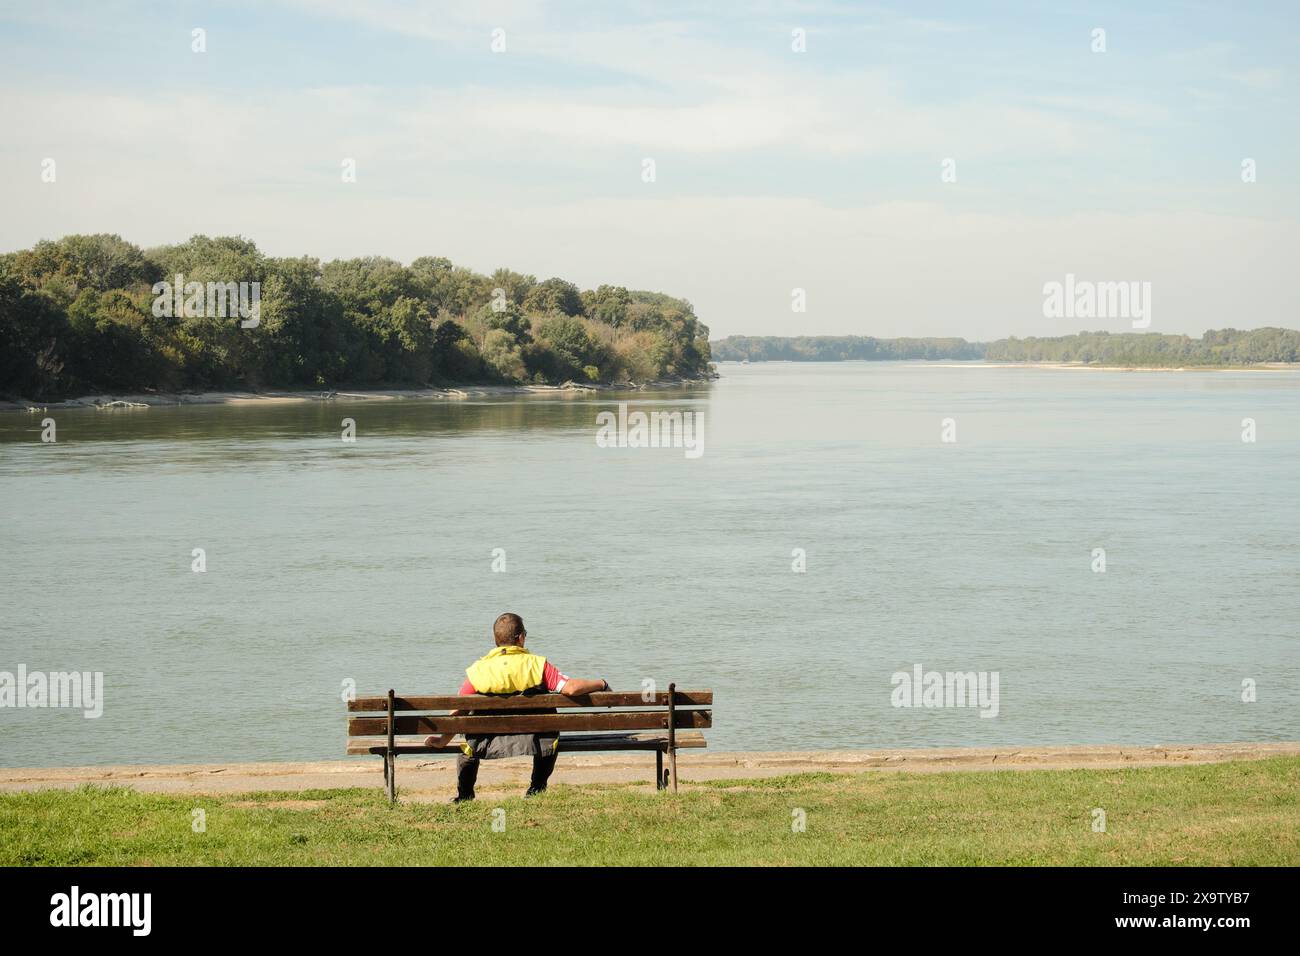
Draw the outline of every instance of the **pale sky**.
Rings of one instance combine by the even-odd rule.
[[[142,246],[181,241],[194,233],[247,235],[270,255],[443,257],[485,272],[500,265],[589,287],[605,282],[686,296],[716,336],[731,334],[957,335],[977,339],[1131,327],[1128,319],[1045,319],[1042,285],[1065,278],[1152,283],[1151,330],[1198,334],[1208,327],[1300,326],[1297,65],[1298,3],[756,3],[416,2],[361,0],[306,2],[0,2],[0,252],[76,232],[114,232]],[[791,312],[792,289],[806,289],[807,312]],[[356,182],[342,182],[343,159],[356,160]],[[206,30],[206,53],[192,51],[194,29]],[[42,182],[43,160],[54,159],[55,182]],[[1242,161],[1253,160],[1256,182],[1242,182]],[[805,31],[806,51],[795,52],[793,30]],[[643,181],[644,160],[654,160],[655,182]],[[957,181],[941,181],[946,159]]]

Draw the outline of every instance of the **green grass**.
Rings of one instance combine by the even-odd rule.
[[[105,865],[629,864],[802,865],[1052,864],[1065,865],[1295,865],[1300,863],[1300,757],[1198,766],[994,772],[811,774],[699,784],[674,796],[621,785],[554,786],[539,799],[484,799],[465,805],[412,802],[389,808],[380,788],[204,797],[143,794],[130,789],[89,787],[0,795],[0,865],[92,864]],[[190,825],[194,808],[206,810],[206,833],[195,833]],[[1106,810],[1106,832],[1092,832],[1092,809]],[[806,832],[791,832],[794,809],[806,812]],[[504,809],[505,832],[493,832],[493,810]]]

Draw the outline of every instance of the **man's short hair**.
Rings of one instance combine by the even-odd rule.
[[[515,613],[507,612],[502,614],[496,619],[493,630],[496,646],[516,645],[527,635],[522,618]]]

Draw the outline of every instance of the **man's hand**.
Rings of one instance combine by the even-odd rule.
[[[439,735],[432,735],[426,738],[425,742],[425,746],[432,747],[444,747],[455,736],[455,732]],[[452,710],[446,716],[453,717],[463,716],[465,712],[461,710]]]

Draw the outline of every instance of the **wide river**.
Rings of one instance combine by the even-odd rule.
[[[41,442],[41,414],[0,412],[0,670],[103,672],[103,716],[87,720],[80,710],[0,707],[0,764],[7,766],[336,758],[343,753],[346,686],[362,692],[454,693],[467,664],[491,648],[491,621],[504,609],[524,615],[531,648],[573,675],[605,677],[617,688],[714,687],[713,749],[762,750],[1080,743],[1160,743],[1300,740],[1300,374],[1292,372],[1119,372],[914,363],[722,364],[720,381],[678,392],[561,394],[465,401],[406,400],[56,411],[57,443]],[[623,398],[636,410],[702,414],[703,449],[598,447],[596,416]],[[985,706],[905,707],[892,675],[920,670],[985,675]],[[355,419],[356,442],[341,441],[342,419]],[[207,570],[191,570],[202,548]]]

